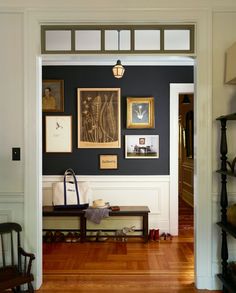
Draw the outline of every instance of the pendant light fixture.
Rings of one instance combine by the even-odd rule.
[[[186,94],[185,93],[183,100],[182,99],[182,104],[185,104],[186,105],[191,103],[188,95]]]
[[[120,59],[119,61],[118,59],[116,64],[112,69],[114,77],[120,79],[118,78],[122,78],[125,71],[125,69],[121,63]],[[120,51],[120,30],[118,30],[118,51]]]

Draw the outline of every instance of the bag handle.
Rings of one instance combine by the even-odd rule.
[[[77,182],[74,170],[70,168],[66,170],[64,174],[64,204],[67,205],[67,201],[66,186],[66,180],[67,176],[72,176],[73,178],[76,192],[77,200],[77,204],[80,204],[79,196],[78,185],[77,187]]]

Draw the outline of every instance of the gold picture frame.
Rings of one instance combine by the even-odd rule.
[[[45,112],[64,112],[64,80],[43,80],[42,85],[42,111]]]
[[[155,126],[155,120],[154,97],[127,97],[127,128],[140,129],[154,128]]]
[[[116,154],[101,154],[103,155],[99,155],[99,169],[110,170],[118,169],[118,155]]]
[[[78,108],[78,148],[121,148],[120,127],[120,88],[77,88]]]
[[[71,153],[72,151],[72,117],[71,115],[65,116],[54,116],[46,115],[45,118],[45,152],[48,153]]]

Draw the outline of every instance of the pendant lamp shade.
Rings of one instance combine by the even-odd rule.
[[[113,74],[115,78],[122,78],[125,71],[125,69],[122,65],[120,60],[117,60],[117,61],[116,65],[112,68]]]

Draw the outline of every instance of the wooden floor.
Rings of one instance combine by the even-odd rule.
[[[187,293],[196,292],[210,292],[206,290],[196,290],[194,286],[194,262],[193,239],[193,211],[182,203],[179,222],[180,233],[179,237],[175,237],[170,241],[163,241],[159,242],[151,241],[146,244],[137,239],[129,239],[127,243],[110,241],[102,242],[72,243],[56,243],[44,244],[43,261],[43,286],[36,292],[61,292],[65,293],[80,292],[101,292],[105,293],[110,292],[139,292],[137,293],[150,292],[160,293],[173,292]],[[213,292],[221,292],[219,291],[210,291]]]

